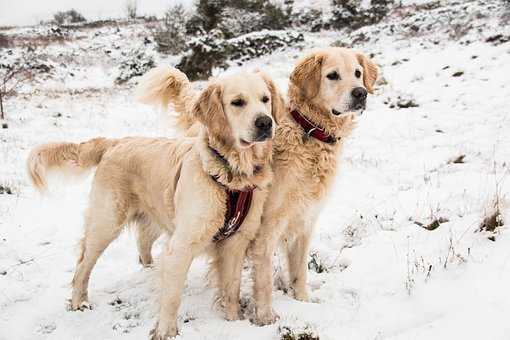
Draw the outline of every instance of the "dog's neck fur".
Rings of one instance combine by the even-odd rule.
[[[289,105],[290,110],[296,110],[308,120],[322,129],[327,133],[337,139],[340,139],[349,136],[355,124],[352,115],[345,115],[337,117],[333,116],[330,111],[326,108],[313,102],[309,99],[305,97],[302,91],[294,85],[290,83],[289,88],[289,98],[291,98]]]
[[[197,141],[200,156],[204,171],[206,172],[218,182],[230,190],[246,190],[253,187],[264,188],[269,184],[272,178],[271,167],[272,151],[272,142],[258,143],[248,148],[243,149],[239,149],[232,143],[228,142],[221,137],[210,134],[207,129],[203,129]]]

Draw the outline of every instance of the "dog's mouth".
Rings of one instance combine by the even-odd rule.
[[[269,131],[268,133],[264,133],[257,136],[254,140],[250,141],[245,140],[247,139],[240,138],[239,141],[240,146],[244,148],[248,148],[258,143],[264,143],[271,139],[272,137],[272,135]]]
[[[344,114],[352,113],[361,115],[365,109],[366,107],[367,106],[363,103],[356,103],[351,105],[350,105],[347,111],[346,112],[342,112],[335,109],[331,109],[331,113],[335,116],[346,115]]]
[[[241,138],[239,141],[240,141],[240,143],[241,147],[246,148],[248,148],[252,146],[255,142],[251,142],[247,141],[246,140]]]
[[[342,114],[343,113],[334,109],[331,110],[331,111],[333,115],[338,116]]]

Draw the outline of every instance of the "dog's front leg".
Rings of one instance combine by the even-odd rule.
[[[151,340],[157,340],[170,338],[177,335],[177,313],[180,305],[182,292],[185,282],[187,274],[193,258],[193,253],[191,247],[188,243],[184,242],[175,235],[167,244],[161,255],[160,270],[161,276],[159,320],[155,328],[151,333]]]
[[[238,234],[226,240],[220,245],[218,250],[219,256],[219,269],[218,267],[220,297],[223,308],[224,308],[225,318],[230,321],[239,319],[239,304],[242,268],[249,241],[244,235]]]
[[[290,287],[294,293],[294,298],[301,301],[309,302],[309,296],[306,285],[307,281],[308,265],[307,261],[311,235],[305,231],[295,237],[289,245],[287,251],[290,282]]]
[[[253,264],[254,297],[256,306],[255,317],[253,322],[258,325],[267,325],[275,322],[278,317],[273,311],[272,306],[273,270],[273,256],[279,241],[281,234],[286,227],[286,224],[282,223],[275,224],[266,222],[262,224],[254,243],[252,256]],[[269,218],[265,221],[274,221],[274,219]]]

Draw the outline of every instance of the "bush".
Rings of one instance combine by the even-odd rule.
[[[126,82],[132,78],[136,76],[140,76],[144,74],[152,68],[155,67],[155,62],[153,56],[148,54],[142,48],[132,50],[126,54],[124,58],[120,63],[119,70],[119,74],[115,80],[115,84],[122,84]]]
[[[292,21],[293,26],[301,27],[305,27],[311,32],[317,32],[324,28],[325,29],[329,28],[329,26],[324,20],[323,14],[321,10],[313,9],[306,9],[299,12],[293,14],[293,23]]]
[[[279,30],[290,26],[292,6],[294,0],[285,0],[283,6],[275,4],[269,0],[199,0],[197,7],[197,12],[186,24],[186,33],[193,35],[203,34],[213,29],[218,29],[224,34],[225,38],[232,38],[244,34],[265,29],[274,30]]]
[[[263,20],[259,13],[240,8],[235,8],[231,7],[225,9],[223,18],[218,24],[218,28],[223,34],[227,38],[231,38],[253,32],[255,30],[257,30],[263,26]]]
[[[320,340],[319,336],[311,327],[307,326],[303,327],[299,327],[295,329],[289,326],[279,326],[278,331],[280,336],[280,340]]]
[[[369,9],[362,9],[362,0],[332,0],[332,7],[333,5],[331,26],[338,29],[347,28],[356,29],[368,25],[374,24],[382,20],[388,13],[393,4],[393,0],[371,0]]]
[[[50,72],[54,67],[52,64],[47,62],[45,56],[40,54],[33,46],[29,46],[25,49],[21,50],[6,50],[5,53],[0,53],[0,120],[5,119],[4,101],[10,96],[16,93],[16,90],[24,84],[34,79],[35,76],[51,76]]]
[[[294,0],[285,0],[283,6],[280,6],[270,1],[266,0],[265,1],[261,1],[263,18],[264,20],[264,26],[263,28],[276,30],[280,30],[290,26],[291,22],[291,17],[292,7]]]
[[[158,46],[158,51],[163,53],[176,54],[182,52],[186,46],[186,21],[187,15],[182,5],[179,4],[165,11],[165,16],[161,27],[156,30],[154,34],[154,38]]]
[[[210,31],[216,27],[220,21],[222,17],[223,12],[228,3],[228,0],[199,0],[196,6],[196,14],[187,22],[186,27],[186,32],[189,34],[198,34]]]
[[[13,191],[9,186],[0,184],[0,194],[5,194],[12,195],[13,193]]]
[[[86,21],[85,17],[75,10],[73,9],[70,10],[58,12],[54,14],[54,22],[59,25],[84,22]]]
[[[250,33],[236,38],[225,40],[222,37],[222,33],[218,30],[213,30],[207,35],[192,40],[188,45],[189,53],[183,57],[176,67],[188,75],[192,80],[201,79],[206,79],[212,75],[212,69],[218,67],[222,68],[227,66],[227,60],[237,61],[241,62],[264,55],[269,54],[289,46],[292,46],[304,40],[304,36],[300,33],[290,31],[266,31]]]
[[[259,32],[255,32],[239,37],[225,41],[224,46],[226,52],[230,60],[235,60],[244,61],[248,60],[272,53],[276,51],[284,49],[286,47],[293,46],[300,42],[304,41],[304,36],[300,33],[292,31],[263,31]]]
[[[10,46],[10,42],[8,36],[4,34],[0,33],[0,48],[6,48]]]
[[[188,53],[184,56],[176,67],[187,75],[191,80],[206,79],[212,75],[212,69],[218,67],[225,67],[226,57],[220,32],[216,30],[212,30],[211,32],[201,37],[193,39],[187,44]]]

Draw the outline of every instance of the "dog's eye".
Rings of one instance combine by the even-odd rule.
[[[262,98],[262,102],[265,103],[267,103],[269,101],[269,97],[264,95]]]
[[[361,71],[357,70],[355,70],[355,76],[356,78],[360,78],[361,76]]]
[[[245,101],[242,99],[236,99],[231,102],[231,105],[241,107],[245,105]]]
[[[335,71],[332,72],[328,74],[327,73],[327,78],[331,80],[336,80],[340,79],[340,78],[339,74]]]

